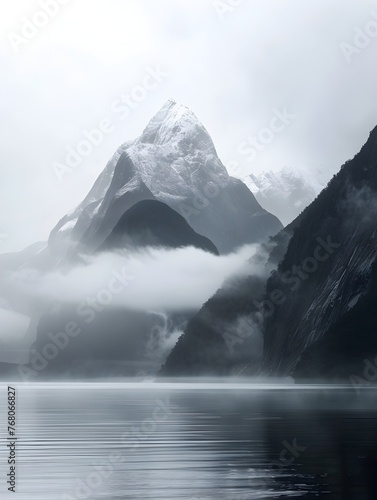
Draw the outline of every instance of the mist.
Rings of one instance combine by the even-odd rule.
[[[93,257],[81,256],[82,263],[63,270],[59,269],[43,274],[34,269],[23,269],[10,273],[5,279],[5,283],[12,294],[36,304],[57,302],[66,304],[99,302],[109,307],[117,308],[121,307],[144,311],[181,311],[187,309],[198,309],[229,277],[259,271],[247,260],[258,252],[259,245],[247,245],[230,254],[223,256],[215,256],[207,252],[191,247],[176,249],[149,248],[133,252],[107,252]]]

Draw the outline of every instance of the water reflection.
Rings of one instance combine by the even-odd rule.
[[[217,499],[238,500],[283,498],[376,499],[377,431],[377,402],[373,389],[358,396],[353,390],[308,390],[304,388],[257,390],[252,387],[215,388],[208,386],[128,384],[122,385],[50,385],[40,386],[18,386],[18,432],[17,497],[26,500],[119,499],[204,500]],[[5,494],[6,461],[4,453],[1,459],[1,496]],[[1,406],[1,421],[5,423],[5,407]],[[0,434],[4,439],[6,430],[4,424]],[[5,387],[1,396],[5,402]]]

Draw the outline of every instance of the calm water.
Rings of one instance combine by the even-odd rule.
[[[115,384],[17,386],[17,494],[7,493],[6,478],[6,387],[0,387],[1,411],[0,498],[17,498],[27,500],[68,500],[74,498],[104,499],[203,500],[218,499],[237,500],[286,498],[377,499],[377,392],[369,390],[359,395],[353,389],[257,388],[245,385],[224,387],[206,384],[193,385]]]

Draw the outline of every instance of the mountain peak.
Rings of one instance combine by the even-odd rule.
[[[197,233],[208,237],[221,252],[227,252],[246,243],[254,243],[272,235],[282,228],[280,221],[262,209],[252,194],[242,182],[229,176],[217,153],[209,133],[189,108],[169,99],[150,121],[140,137],[132,141],[124,143],[115,153],[86,199],[75,211],[61,220],[54,230],[51,241],[68,241],[68,235],[88,248],[97,248],[105,239],[123,214],[135,203],[144,199],[155,199],[165,204],[183,216]]]
[[[193,116],[195,116],[193,112],[186,106],[180,103],[173,99],[168,99],[165,103],[161,108],[151,120],[151,122],[155,120],[160,114],[165,115],[165,119],[179,120],[184,114],[190,114]]]
[[[207,132],[194,113],[186,106],[177,102],[170,98],[153,117],[150,121],[140,137],[138,142],[144,143],[163,144],[169,142],[173,139],[182,138],[195,132],[195,136],[199,132],[205,133],[209,137]]]

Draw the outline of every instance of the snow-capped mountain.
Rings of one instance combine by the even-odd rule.
[[[286,166],[278,171],[267,171],[257,175],[251,174],[241,180],[247,185],[263,208],[272,213],[278,216],[285,226],[294,220],[316,197],[326,185],[329,179],[320,169],[314,175],[310,169],[303,167],[292,167]]]
[[[214,145],[207,131],[189,108],[169,100],[152,119],[140,137],[119,147],[85,199],[74,211],[63,218],[51,233],[50,242],[51,247],[76,246],[79,241],[84,248],[94,249],[102,244],[122,215],[135,203],[144,199],[154,199],[166,204],[186,218],[194,230],[210,239],[221,252],[227,252],[246,243],[261,241],[276,233],[282,227],[279,220],[262,208],[241,180],[231,177],[217,155]]]
[[[193,113],[186,107],[169,100],[149,123],[139,138],[123,143],[114,154],[82,203],[62,219],[52,231],[47,245],[34,247],[25,253],[27,268],[31,267],[43,274],[51,271],[68,273],[82,262],[83,253],[97,256],[119,251],[138,250],[153,246],[175,249],[186,247],[194,247],[216,255],[230,251],[242,245],[267,239],[282,228],[280,221],[262,208],[243,182],[230,176],[218,157],[209,134]],[[95,319],[80,329],[89,335],[83,335],[44,370],[44,376],[73,373],[77,375],[119,373],[135,374],[138,370],[138,364],[147,362],[145,351],[151,332],[161,318],[160,311],[134,311],[124,308],[96,311]],[[50,332],[61,331],[70,319],[77,316],[77,304],[50,304],[33,316],[32,324],[27,335],[36,353],[47,343]],[[184,311],[169,315],[169,326],[163,328],[167,338],[183,328],[193,311],[185,306]],[[10,258],[17,269],[25,265],[22,254],[19,259]],[[152,360],[156,371],[161,359]],[[3,366],[4,371],[15,367]]]

